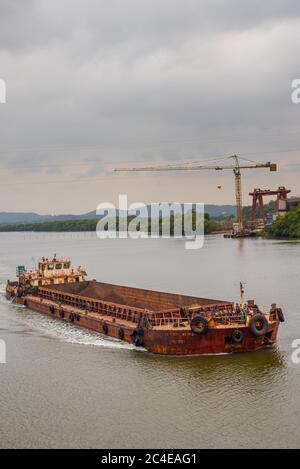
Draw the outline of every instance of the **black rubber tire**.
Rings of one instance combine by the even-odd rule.
[[[285,318],[281,308],[277,308],[276,311],[278,320],[281,322],[285,322]]]
[[[261,337],[265,335],[268,331],[268,322],[265,316],[261,314],[256,314],[251,318],[250,322],[249,327],[251,333],[256,337]],[[261,327],[257,329],[257,323],[261,323]]]
[[[134,339],[134,344],[136,347],[140,347],[143,346],[143,340],[141,336],[137,335],[136,336]]]
[[[131,334],[133,344],[138,347],[141,346],[143,346],[143,343],[144,329],[140,327],[136,327]]]
[[[200,335],[207,333],[208,329],[208,320],[201,316],[195,316],[191,321],[190,326],[192,331],[197,334]]]
[[[118,337],[121,341],[122,340],[124,339],[124,330],[123,328],[119,328],[118,333]]]
[[[140,327],[138,327],[134,329],[131,335],[132,335],[133,339],[138,336],[143,337],[144,333],[144,329]]]
[[[241,343],[243,341],[244,337],[244,333],[239,329],[235,329],[232,333],[232,341],[235,343]]]
[[[102,326],[102,330],[105,335],[109,334],[108,333],[108,325],[105,323],[103,323]]]

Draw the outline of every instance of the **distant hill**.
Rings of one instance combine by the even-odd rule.
[[[95,210],[90,212],[82,214],[76,215],[72,214],[50,215],[42,215],[32,212],[0,212],[0,224],[24,224],[41,223],[53,221],[61,221],[84,220],[94,219],[97,218],[96,212]],[[215,205],[209,204],[205,206],[205,212],[209,214],[211,217],[215,217],[235,215],[236,211],[235,206],[231,205]],[[120,211],[119,213],[121,216],[125,215],[125,212]]]
[[[66,220],[75,219],[78,217],[75,215],[42,215],[32,212],[0,212],[0,224],[9,224],[32,223],[37,223],[47,221]]]
[[[234,205],[218,205],[206,204],[205,207],[205,213],[206,213],[212,217],[218,217],[222,216],[227,217],[234,215],[235,217],[236,213],[236,206]]]
[[[66,221],[71,220],[92,219],[96,218],[96,213],[95,211],[89,212],[85,214],[74,215],[72,214],[50,215],[42,215],[32,212],[0,212],[0,224],[14,224],[39,223],[53,221]]]

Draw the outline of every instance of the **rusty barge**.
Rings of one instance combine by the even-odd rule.
[[[142,347],[153,353],[169,355],[186,355],[217,354],[252,351],[273,345],[276,341],[279,324],[284,321],[282,310],[273,304],[268,311],[261,311],[253,300],[243,304],[236,304],[232,302],[161,292],[86,280],[86,272],[82,267],[72,268],[70,259],[55,257],[39,259],[37,269],[27,270],[22,265],[17,268],[17,281],[7,281],[6,297],[9,301],[21,304],[35,311],[72,324]]]

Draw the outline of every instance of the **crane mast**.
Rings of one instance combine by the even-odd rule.
[[[224,159],[230,159],[234,161],[234,164],[228,165],[221,165],[217,164],[213,165],[203,165],[199,163],[187,165],[179,164],[181,165],[170,165],[152,166],[142,167],[120,168],[115,168],[115,171],[122,172],[137,172],[160,171],[188,171],[211,170],[221,171],[222,170],[232,170],[235,177],[235,187],[236,209],[236,231],[242,232],[244,228],[243,223],[242,188],[241,173],[241,169],[252,169],[269,168],[272,172],[277,170],[277,164],[269,162],[265,163],[256,163],[236,155],[233,155]],[[241,165],[240,160],[247,161]]]
[[[243,230],[243,214],[242,195],[241,174],[238,157],[235,154],[234,157],[236,162],[236,166],[234,170],[235,180],[235,185],[236,205],[237,227],[237,232],[242,232]]]

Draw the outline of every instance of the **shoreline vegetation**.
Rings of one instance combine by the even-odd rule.
[[[267,238],[278,239],[300,239],[300,206],[294,208],[287,212],[284,216],[280,216],[268,227],[263,231],[262,235]]]
[[[94,219],[66,220],[62,221],[52,221],[29,223],[5,224],[0,224],[0,232],[72,232],[95,231],[100,219],[96,218]],[[171,225],[170,226],[171,237],[174,235],[174,225],[178,216],[171,215],[171,217],[164,217],[159,220],[157,219],[150,221],[145,220],[141,222],[140,227],[138,231],[146,231],[150,232],[152,228],[152,232],[161,234],[163,227]],[[222,223],[211,219],[209,215],[205,213],[204,218],[204,234],[210,234],[214,232],[223,232],[227,230]],[[123,225],[126,220],[117,218],[116,223],[116,230],[118,233],[120,222]],[[194,231],[196,228],[195,217],[192,220],[192,227]],[[129,216],[127,219],[127,224],[134,220],[135,217]],[[189,218],[194,216],[194,214],[188,214]]]
[[[72,232],[95,231],[100,218],[92,219],[61,220],[29,223],[22,223],[0,224],[0,232]],[[300,239],[300,207],[295,207],[288,212],[283,216],[278,217],[271,225],[257,234],[257,237],[261,237],[273,239]],[[213,218],[206,214],[204,215],[204,234],[218,234],[229,232],[232,227],[233,217],[219,217]],[[152,220],[152,224],[146,220],[141,222],[139,231],[151,231],[155,233],[161,234],[164,226],[170,225],[171,236],[174,236],[174,222],[178,215],[169,217],[162,217],[160,220],[156,219]],[[116,230],[119,231],[119,225],[120,221],[124,223],[124,217],[117,218],[116,223]],[[127,219],[127,223],[130,223],[135,217],[130,215]],[[192,225],[195,231],[195,223],[193,218]],[[192,213],[186,216],[193,217]]]

